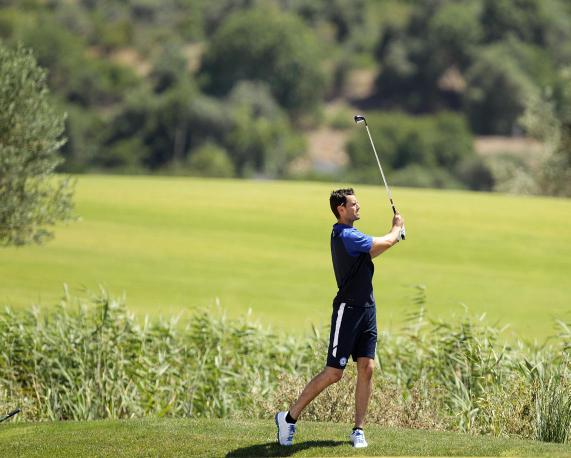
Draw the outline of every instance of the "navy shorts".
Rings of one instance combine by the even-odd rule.
[[[377,338],[376,307],[372,306],[367,307],[351,306],[342,303],[333,308],[329,346],[327,360],[327,366],[340,369],[344,369],[348,361],[350,355],[355,362],[360,357],[375,358]]]

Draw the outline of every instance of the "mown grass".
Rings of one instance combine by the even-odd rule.
[[[329,234],[333,220],[327,201],[330,190],[346,183],[331,184],[144,177],[79,176],[77,191],[77,211],[82,220],[57,230],[55,240],[46,246],[0,250],[0,303],[24,308],[35,302],[50,306],[58,301],[66,282],[74,293],[85,287],[95,291],[100,283],[116,294],[126,291],[131,309],[138,313],[155,315],[183,314],[218,301],[235,317],[249,308],[263,321],[290,332],[308,332],[311,324],[320,325],[329,321],[331,299],[336,291],[329,252]],[[520,337],[542,338],[553,332],[553,318],[568,315],[571,292],[571,201],[563,199],[529,198],[493,194],[396,188],[393,195],[407,222],[408,240],[376,260],[375,286],[381,326],[386,329],[397,327],[412,293],[409,285],[426,284],[433,316],[461,315],[463,302],[475,313],[486,313],[494,320],[512,324]],[[382,187],[356,186],[363,213],[358,226],[364,232],[380,235],[387,231],[391,216]]]
[[[562,457],[571,455],[571,446],[551,444],[520,440],[473,436],[464,434],[408,430],[368,425],[366,430],[370,446],[364,450],[354,450],[347,439],[351,424],[305,422],[300,424],[296,442],[292,448],[279,447],[275,442],[275,428],[273,421],[239,420],[205,420],[148,418],[141,420],[77,422],[62,422],[31,424],[0,425],[0,455],[5,456],[77,457],[108,456],[200,456],[204,457],[259,456],[539,456]]]

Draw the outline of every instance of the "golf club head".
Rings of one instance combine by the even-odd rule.
[[[354,120],[356,124],[365,123],[365,125],[367,125],[365,117],[361,115],[355,115],[354,118]]]

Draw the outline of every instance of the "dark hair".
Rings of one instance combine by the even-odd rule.
[[[337,207],[346,203],[346,196],[350,195],[354,195],[354,191],[353,188],[347,188],[343,189],[333,190],[330,197],[330,206],[332,211],[337,219],[339,219],[339,213]]]

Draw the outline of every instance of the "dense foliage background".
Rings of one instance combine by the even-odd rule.
[[[378,181],[365,133],[352,126],[352,115],[357,109],[371,116],[371,127],[395,185],[449,187],[569,195],[571,100],[569,85],[571,69],[571,4],[563,0],[427,0],[422,2],[399,0],[268,0],[109,0],[101,3],[91,0],[3,0],[0,4],[0,46],[13,48],[20,44],[32,50],[40,66],[48,70],[48,84],[59,110],[66,113],[64,161],[59,170],[69,172],[173,173],[211,176],[335,178]],[[292,166],[307,154],[310,132],[325,127],[344,132],[348,163],[324,171]],[[534,156],[501,154],[482,156],[474,151],[474,135],[535,136],[543,146]]]

